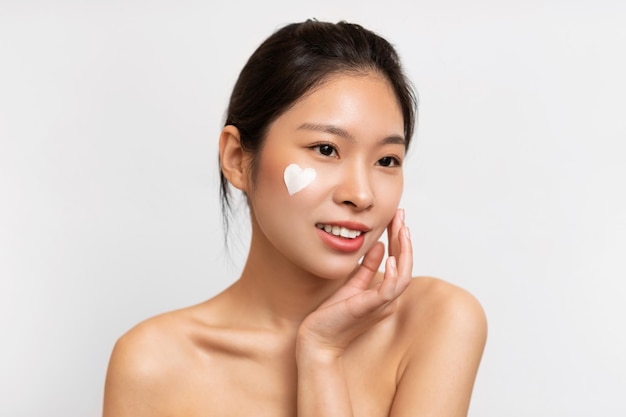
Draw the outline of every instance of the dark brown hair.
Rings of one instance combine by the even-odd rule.
[[[235,126],[239,131],[242,148],[251,154],[251,173],[256,173],[256,156],[260,153],[269,125],[300,99],[334,74],[343,73],[362,74],[373,71],[385,77],[393,88],[403,113],[405,138],[407,148],[413,134],[416,115],[416,97],[411,85],[403,72],[397,52],[388,41],[359,25],[345,22],[333,23],[308,20],[301,23],[290,24],[278,30],[260,45],[245,64],[235,84],[228,107],[225,124]],[[230,205],[228,181],[220,171],[220,192],[226,229]]]

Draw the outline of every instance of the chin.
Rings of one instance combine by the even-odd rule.
[[[345,255],[344,259],[337,259],[332,256],[327,257],[324,261],[316,263],[307,268],[310,273],[320,278],[330,280],[344,280],[351,276],[359,265],[359,260],[362,258],[355,255],[349,257]]]
[[[371,250],[374,245],[378,243],[383,232],[373,231],[369,232],[371,240],[367,241],[363,247],[357,253],[347,254],[338,254],[327,256],[322,266],[318,263],[314,265],[314,269],[321,272],[315,274],[323,278],[337,280],[345,279],[353,275],[361,263],[364,256]]]

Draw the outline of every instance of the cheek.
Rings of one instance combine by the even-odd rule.
[[[385,214],[385,216],[390,222],[393,217],[400,203],[403,191],[403,180],[401,176],[400,178],[396,178],[389,181],[383,181],[378,188],[377,193],[378,199],[377,197],[378,205]]]
[[[328,190],[333,187],[334,182],[337,177],[337,172],[324,164],[316,164],[309,161],[296,159],[285,163],[277,169],[281,172],[272,171],[272,182],[276,189],[274,190],[282,195],[287,195],[295,203],[301,201],[313,201],[327,194]]]
[[[283,174],[283,179],[289,195],[291,196],[303,190],[312,184],[315,180],[317,176],[317,173],[315,169],[310,167],[304,168],[301,167],[297,164],[293,163],[286,167]]]
[[[295,161],[274,161],[266,160],[261,162],[255,180],[253,192],[255,202],[266,207],[271,206],[283,209],[291,207],[298,210],[306,210],[320,192],[319,185],[324,183],[325,174],[314,168],[303,163],[299,164]]]
[[[274,202],[277,206],[281,205],[284,198],[283,194],[286,194],[284,184],[282,184],[282,169],[279,165],[268,159],[261,157],[258,161],[255,172],[252,173],[251,186],[249,193],[249,202],[252,209],[258,213],[264,212],[269,203]]]

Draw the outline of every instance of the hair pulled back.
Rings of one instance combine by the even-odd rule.
[[[301,23],[290,24],[278,30],[262,43],[251,56],[242,70],[234,87],[227,111],[225,125],[233,125],[239,130],[241,147],[251,155],[251,172],[254,177],[256,170],[256,158],[262,148],[265,136],[271,123],[291,107],[300,99],[333,75],[343,73],[364,74],[368,72],[375,72],[385,77],[393,88],[403,113],[405,138],[407,147],[413,134],[416,115],[416,98],[410,83],[403,72],[397,52],[388,41],[359,25],[345,22],[333,23],[308,20]],[[228,181],[220,171],[220,192],[225,219],[230,206]]]

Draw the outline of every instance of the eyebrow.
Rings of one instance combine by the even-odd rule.
[[[328,124],[304,123],[298,127],[298,130],[307,130],[328,133],[334,135],[339,136],[346,139],[351,142],[356,142],[356,140],[350,133],[343,129],[337,126]],[[382,139],[380,142],[381,145],[392,144],[398,144],[406,146],[406,141],[404,137],[396,135],[392,135]]]

